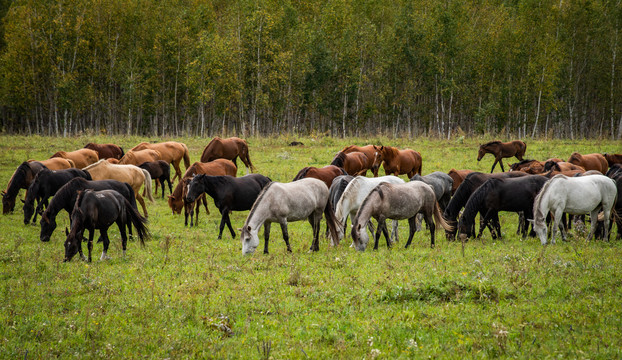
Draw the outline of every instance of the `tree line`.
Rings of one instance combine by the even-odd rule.
[[[299,134],[320,133],[335,136],[361,136],[380,133],[397,136],[440,136],[489,133],[507,137],[543,136],[557,138],[609,137],[622,138],[621,61],[618,55],[622,9],[621,0],[478,0],[465,2],[449,0],[90,0],[0,0],[0,14],[3,18],[0,45],[0,132],[65,136],[87,132],[115,134],[188,135],[241,134],[247,136],[287,133]]]

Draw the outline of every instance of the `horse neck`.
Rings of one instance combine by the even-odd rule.
[[[71,193],[73,192],[68,189],[61,189],[53,196],[46,209],[44,212],[44,216],[51,220],[51,219],[55,218],[58,213],[64,208],[70,215],[72,208],[75,203],[75,198],[72,198]]]
[[[372,216],[373,210],[380,200],[377,191],[372,191],[368,196],[364,202],[359,208],[353,220],[352,218],[352,225],[353,227],[359,224],[364,225],[368,223]]]
[[[244,227],[249,226],[251,227],[251,232],[257,233],[259,229],[265,222],[270,216],[267,202],[263,201],[263,199],[258,199],[253,206],[245,222]]]
[[[20,184],[27,178],[26,172],[27,170],[23,168],[28,165],[23,164],[18,167],[9,181],[6,192],[7,196],[11,197],[15,197],[21,188]]]
[[[465,222],[469,225],[474,223],[475,217],[482,207],[482,204],[484,201],[487,190],[481,187],[477,189],[482,191],[476,191],[471,195],[466,203],[464,210],[460,218],[460,222]]]
[[[472,188],[473,184],[465,179],[461,184],[456,191],[454,195],[451,199],[445,210],[444,216],[449,220],[456,220],[458,216],[459,212],[466,204],[473,191]]]

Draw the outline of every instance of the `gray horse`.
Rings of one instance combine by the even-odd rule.
[[[423,176],[417,174],[412,177],[409,181],[421,181],[431,186],[435,192],[436,198],[439,204],[441,211],[444,211],[451,198],[451,193],[453,185],[453,179],[449,175],[441,171],[437,171],[430,174]]]

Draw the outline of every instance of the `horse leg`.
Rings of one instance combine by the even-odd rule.
[[[195,212],[195,218],[194,225],[192,223],[192,217],[191,220],[191,227],[193,226],[198,226],[198,222],[200,210],[200,202],[199,204],[196,200],[193,204]]]
[[[236,234],[232,226],[230,219],[230,215],[231,211],[229,210],[227,210],[226,214],[225,212],[226,219],[226,223],[228,227],[230,232],[233,239],[235,239],[236,235]]]
[[[391,243],[390,238],[386,224],[386,222],[385,220],[382,230],[383,234],[384,234],[387,245],[387,248],[390,249],[391,247]]]
[[[386,226],[386,221],[383,219],[378,219],[378,224],[375,235],[375,239],[374,250],[378,250],[379,240],[383,227]]]
[[[89,228],[89,237],[87,245],[88,251],[88,261],[89,263],[92,262],[92,255],[91,257],[93,245],[93,240],[95,229],[92,230],[92,232]],[[81,245],[80,246],[81,248]]]
[[[310,223],[312,227],[313,235],[313,241],[311,249],[313,251],[319,251],[319,236],[320,228],[321,214],[319,218],[316,214],[311,214],[308,220],[309,220]]]
[[[143,209],[144,215],[145,213],[145,218],[148,218],[148,213],[146,207],[145,202],[143,198],[139,193],[137,190],[135,193],[135,197],[138,202],[139,202]]]
[[[264,254],[268,254],[268,250],[269,240],[270,234],[271,222],[267,221],[264,224]]]
[[[121,237],[122,243],[123,255],[125,258],[126,253],[127,237],[125,229],[125,224],[121,221],[117,221],[117,226],[118,226]],[[131,220],[128,220],[128,222],[131,222]]]
[[[435,224],[433,220],[433,214],[434,213],[430,212],[428,213],[424,213],[424,219],[426,223],[426,227],[430,230],[431,238],[431,248],[435,248]]]
[[[167,182],[169,189],[169,193],[171,194],[173,193],[172,188],[171,180],[170,179],[170,174],[168,177],[166,173],[163,177],[166,182]],[[162,186],[164,186],[164,182],[162,182]],[[163,196],[164,198],[164,193]]]
[[[598,213],[601,207],[597,207],[597,208],[591,211],[590,215],[591,227],[590,232],[587,239],[588,242],[591,241],[595,233],[598,222]]]
[[[553,215],[554,219],[554,224],[551,231],[551,244],[555,244],[555,238],[557,229],[559,228],[562,238],[563,241],[566,241],[566,235],[562,225],[561,224],[561,220],[563,212],[560,207],[560,209],[557,209]]]
[[[394,243],[398,243],[399,239],[398,238],[398,220],[392,220],[393,227],[392,230],[392,238]]]
[[[502,172],[505,172],[502,160],[502,158],[499,159],[499,164],[502,170]]]
[[[283,238],[287,248],[287,251],[291,253],[292,251],[289,240],[288,227],[287,221],[288,220],[284,219],[280,223]]]
[[[180,160],[176,160],[176,161],[171,162],[171,166],[172,164],[175,170],[175,174],[172,180],[173,183],[177,177],[181,182],[182,176],[181,170],[179,166]]]
[[[405,248],[409,248],[408,247],[411,243],[413,238],[416,231],[416,221],[415,217],[412,217],[408,219],[409,225],[409,235]]]
[[[107,255],[108,248],[110,243],[109,238],[107,234],[107,229],[100,229],[101,238],[103,239],[103,251],[99,261],[110,259]]]

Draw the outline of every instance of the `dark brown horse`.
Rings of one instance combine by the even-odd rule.
[[[610,167],[615,164],[622,164],[622,154],[610,154],[606,153],[602,155],[606,158],[609,167]]]
[[[342,168],[334,165],[328,165],[321,168],[313,167],[306,167],[300,170],[294,178],[293,181],[299,180],[305,178],[315,178],[320,180],[326,184],[329,190],[334,178],[341,175],[347,175],[346,171]]]
[[[465,169],[461,170],[457,170],[452,168],[448,173],[448,174],[453,180],[451,195],[453,195],[457,189],[464,180],[468,174],[469,174],[474,171],[472,170]]]
[[[85,148],[70,152],[61,151],[57,152],[49,158],[55,158],[59,157],[65,159],[71,160],[75,164],[75,168],[82,169],[86,167],[99,161],[99,157],[97,152],[93,150]]]
[[[113,144],[105,144],[87,143],[84,148],[93,150],[97,152],[100,159],[104,159],[113,158],[119,160],[124,156],[124,151],[120,146]]]
[[[172,165],[175,170],[175,174],[172,180],[174,182],[176,178],[181,179],[182,174],[179,165],[182,159],[187,170],[190,165],[190,161],[188,147],[183,143],[170,141],[168,142],[158,143],[152,144],[143,142],[130,149],[134,151],[149,149],[158,151],[160,154],[160,159],[165,161]]]
[[[607,160],[603,155],[599,153],[595,153],[583,155],[577,152],[573,152],[568,160],[568,162],[582,167],[586,170],[595,170],[599,171],[604,175],[606,173],[609,166]]]
[[[346,154],[354,152],[360,152],[364,153],[367,157],[367,162],[366,167],[371,170],[375,177],[379,176],[378,175],[378,170],[382,162],[380,154],[379,155],[374,145],[359,146],[355,145],[349,145],[340,151]]]
[[[367,172],[370,168],[368,166],[369,161],[367,155],[361,152],[354,152],[348,153],[338,152],[334,158],[331,164],[343,168],[349,175],[356,176],[360,175],[362,176],[366,176]]]
[[[491,169],[492,174],[497,163],[499,163],[503,172],[505,171],[502,162],[502,158],[516,157],[518,160],[522,160],[526,150],[526,145],[523,141],[517,140],[504,143],[500,141],[492,141],[482,145],[479,148],[477,161],[480,161],[486,153],[490,153],[495,156],[495,160]]]
[[[237,167],[237,158],[239,157],[246,167],[248,172],[249,168],[251,172],[255,171],[255,168],[252,164],[249,155],[248,146],[245,140],[235,137],[223,139],[219,137],[215,137],[204,149],[200,159],[201,162],[206,163],[218,159],[227,159],[232,161]]]
[[[383,165],[386,175],[393,175],[398,176],[403,174],[407,174],[408,178],[412,178],[416,174],[421,175],[422,169],[422,158],[420,153],[410,149],[400,150],[394,147],[388,146],[374,146],[374,147],[383,160]]]

